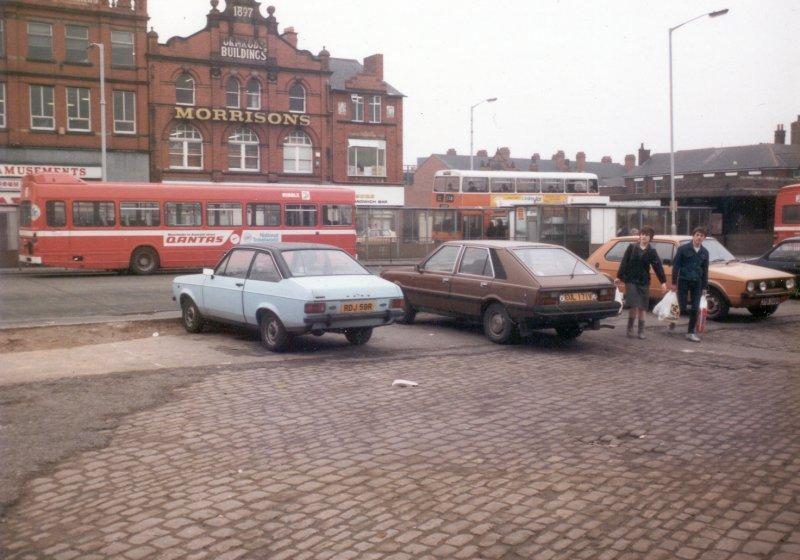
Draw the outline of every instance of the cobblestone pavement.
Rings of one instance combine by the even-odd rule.
[[[413,337],[431,330],[424,326],[394,327],[394,336],[408,336],[409,349],[362,358],[350,352],[223,371],[178,391],[178,399],[127,417],[104,449],[79,453],[29,482],[2,524],[0,557],[11,559],[93,560],[98,559],[415,559],[419,558],[600,559],[799,559],[800,548],[800,350],[795,323],[758,323],[758,339],[735,323],[715,332],[716,344],[692,345],[655,331],[644,344],[614,335],[614,346],[596,344],[589,333],[574,343],[554,343],[546,336],[529,344],[498,348],[467,329],[469,343],[456,350],[414,349]],[[419,381],[418,388],[391,388],[396,377]]]

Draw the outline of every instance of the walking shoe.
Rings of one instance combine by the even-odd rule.
[[[694,333],[687,333],[686,335],[686,339],[693,342],[701,342],[701,339]]]
[[[646,336],[643,330],[640,330],[638,333],[637,337],[642,340],[646,339]]]
[[[671,322],[669,323],[668,324],[668,328],[669,332],[674,332],[674,331],[676,327],[676,323],[672,322]]]

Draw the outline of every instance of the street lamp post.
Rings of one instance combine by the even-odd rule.
[[[716,11],[699,15],[680,24],[674,27],[669,28],[669,97],[670,119],[670,204],[671,226],[671,235],[677,235],[676,219],[677,205],[675,198],[675,179],[674,120],[673,97],[673,68],[672,45],[672,35],[674,31],[687,24],[696,20],[707,16],[712,18],[724,15],[730,10],[726,9]]]
[[[470,107],[470,170],[474,170],[474,148],[473,144],[474,136],[474,109],[478,106],[485,102],[494,102],[498,98],[494,97],[482,100],[475,104]]]
[[[104,45],[101,43],[90,43],[90,47],[97,47],[99,51],[100,79],[100,113],[101,135],[101,172],[103,182],[107,181],[107,144],[106,121],[106,107],[105,84],[105,72]]]

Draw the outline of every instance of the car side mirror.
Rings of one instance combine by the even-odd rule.
[[[202,273],[204,276],[208,276],[213,277],[214,275],[214,269],[210,268],[203,268]]]
[[[422,273],[423,269],[421,264],[415,264],[415,269],[418,273]]]

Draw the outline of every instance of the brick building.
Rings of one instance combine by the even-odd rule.
[[[789,184],[800,182],[800,116],[791,126],[791,139],[788,145],[784,125],[778,125],[772,143],[675,151],[675,195],[679,206],[709,206],[713,208],[711,229],[736,255],[752,255],[760,253],[772,245],[775,197],[780,188]],[[613,200],[661,200],[662,205],[668,205],[670,197],[670,153],[651,154],[642,143],[638,152],[638,166],[633,155],[626,157],[625,187],[610,191]]]
[[[298,34],[292,26],[279,31],[274,7],[267,8],[265,16],[256,0],[229,0],[221,12],[217,0],[212,0],[205,28],[187,37],[174,37],[162,44],[153,30],[148,35],[148,58],[150,82],[151,174],[154,181],[273,182],[337,183],[355,187],[362,202],[403,204],[402,129],[402,94],[383,80],[383,56],[378,54],[365,58],[363,65],[355,60],[333,58],[325,48],[315,55],[298,47]]]
[[[578,152],[574,161],[567,159],[563,151],[559,151],[548,160],[542,159],[537,152],[529,159],[511,157],[509,148],[505,147],[496,150],[495,154],[489,158],[487,150],[479,150],[472,159],[469,155],[460,155],[452,148],[444,154],[435,154],[422,158],[418,158],[412,184],[406,189],[406,205],[410,207],[429,207],[432,203],[431,199],[434,175],[438,171],[451,169],[470,170],[471,159],[475,169],[514,171],[571,172],[585,172],[598,174],[601,189],[609,187],[623,187],[624,166],[613,162],[610,156],[604,156],[600,162],[587,162],[585,152]]]

